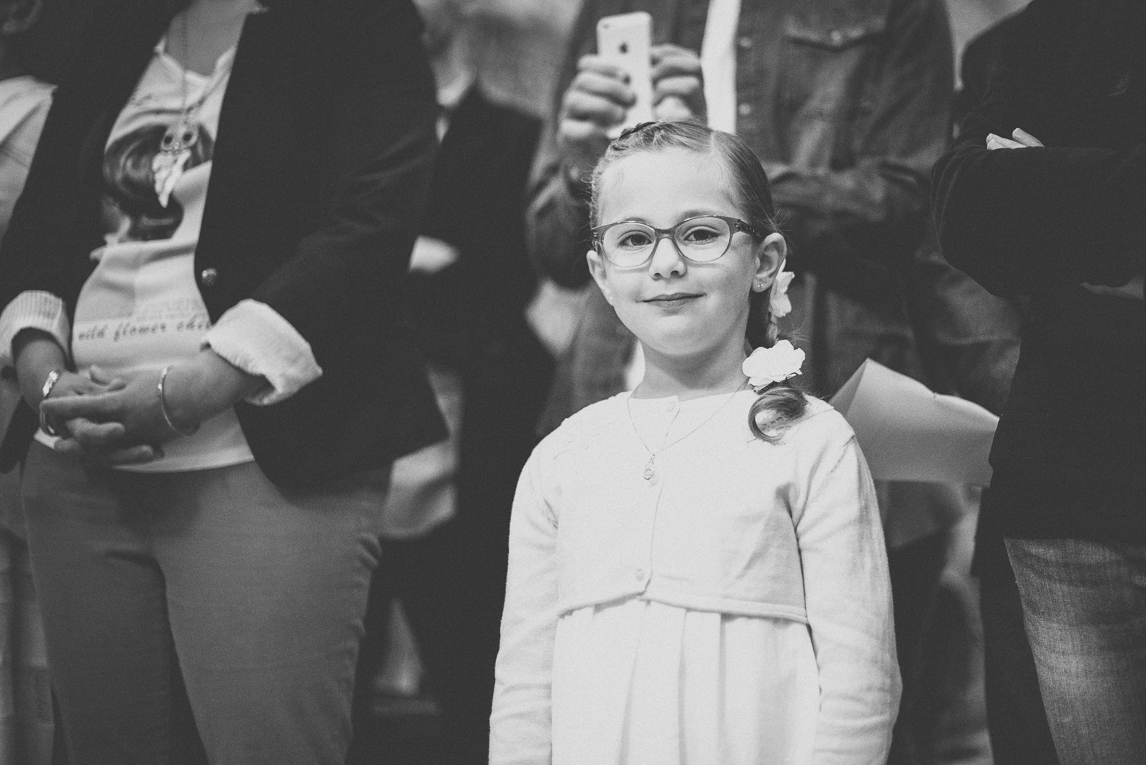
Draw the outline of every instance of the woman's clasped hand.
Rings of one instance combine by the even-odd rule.
[[[166,368],[148,368],[111,374],[95,366],[78,373],[62,372],[50,395],[39,404],[45,420],[61,436],[53,447],[58,452],[105,464],[132,464],[150,462],[163,457],[162,444],[176,438],[192,434],[201,422],[222,411],[260,387],[261,378],[242,372],[209,350],[197,356]]]

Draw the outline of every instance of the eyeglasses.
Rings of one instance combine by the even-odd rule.
[[[762,239],[761,234],[744,221],[728,216],[705,215],[688,218],[668,229],[660,229],[635,221],[622,221],[592,228],[595,249],[610,263],[619,268],[635,268],[643,266],[650,261],[661,238],[669,237],[684,260],[696,263],[714,262],[728,251],[734,232],[741,231]]]

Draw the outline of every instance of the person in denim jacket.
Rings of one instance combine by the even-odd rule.
[[[543,135],[530,189],[527,230],[532,258],[544,273],[564,287],[581,287],[590,281],[585,256],[589,243],[586,176],[608,144],[607,127],[621,120],[633,94],[617,72],[595,55],[594,28],[601,16],[644,9],[652,16],[654,100],[657,118],[696,116],[742,137],[763,160],[779,211],[781,229],[792,244],[787,267],[799,273],[790,290],[794,310],[782,327],[809,353],[804,378],[816,395],[828,397],[869,357],[915,377],[924,373],[902,305],[893,264],[910,257],[922,240],[928,208],[928,173],[946,147],[954,76],[949,26],[943,0],[634,0],[585,0],[557,88],[556,110]],[[595,288],[590,288],[571,348],[561,361],[542,428],[546,433],[579,409],[632,386],[636,376],[633,338]],[[930,497],[897,496],[902,485],[884,486],[881,499],[894,506],[885,522],[894,571],[904,569],[903,581],[936,583],[943,566],[943,529],[961,512]],[[920,596],[897,592],[896,620],[905,626],[925,612],[926,586]],[[911,671],[905,667],[905,715],[910,715]]]
[[[741,3],[738,22],[727,40],[713,43],[734,47],[732,128],[762,157],[774,189],[785,232],[795,242],[788,266],[803,275],[794,285],[794,325],[810,347],[815,387],[822,393],[836,389],[868,355],[904,368],[909,340],[890,263],[909,254],[920,240],[927,211],[927,180],[930,167],[945,149],[953,79],[950,34],[942,0],[789,0],[785,2]],[[565,287],[578,287],[589,283],[584,254],[588,247],[585,175],[607,145],[606,128],[621,118],[630,90],[597,57],[583,58],[594,49],[593,30],[600,16],[645,9],[653,18],[658,116],[716,116],[704,93],[728,84],[706,71],[701,87],[700,57],[712,19],[728,15],[722,6],[710,14],[710,0],[587,0],[577,23],[558,89],[558,110],[543,137],[531,187],[527,224],[532,255],[543,272]],[[573,350],[564,398],[552,401],[546,431],[569,414],[622,388],[622,371],[634,343],[599,297],[591,294]]]

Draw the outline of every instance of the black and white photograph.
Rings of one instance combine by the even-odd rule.
[[[1146,7],[1140,0],[0,0],[0,765],[1144,765],[1146,757]]]

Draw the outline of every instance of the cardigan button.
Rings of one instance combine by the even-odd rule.
[[[203,285],[207,287],[212,287],[217,283],[219,276],[218,269],[210,267],[203,270],[200,274],[200,280]]]

